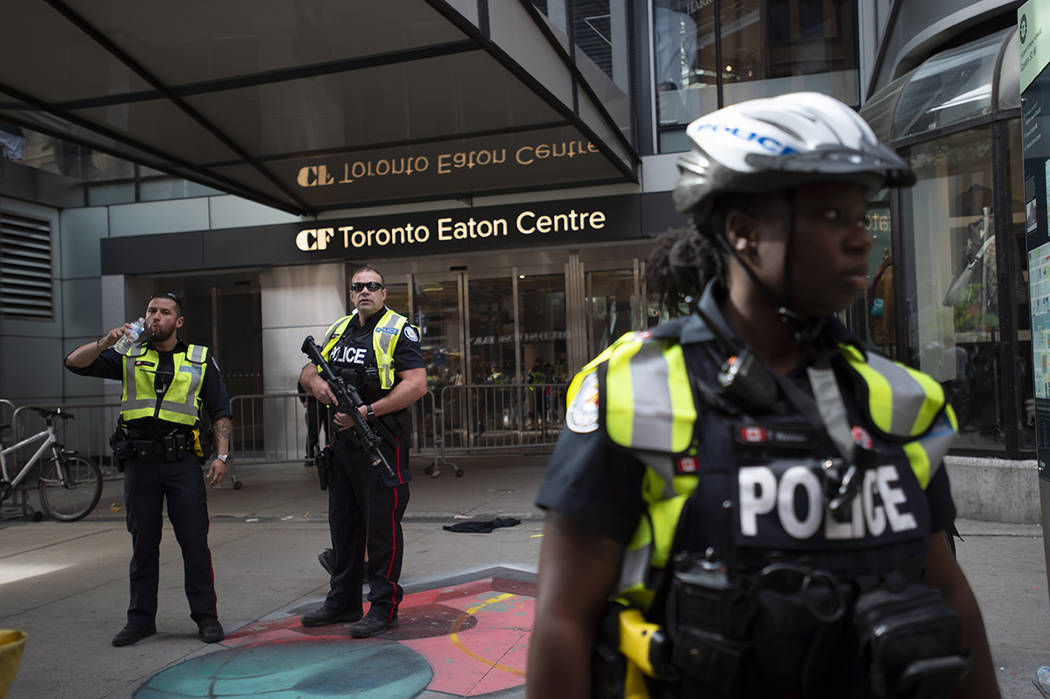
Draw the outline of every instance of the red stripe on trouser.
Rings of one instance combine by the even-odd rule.
[[[385,576],[389,583],[393,564],[398,554],[397,527],[398,489],[393,487],[394,505],[391,512],[391,536],[392,548],[390,560]],[[397,592],[399,588],[394,583],[394,597],[392,606],[388,616],[388,621],[392,620],[397,610],[400,600]],[[399,447],[397,453],[399,463]]]
[[[214,579],[214,572],[210,550],[210,548],[207,543],[207,537],[210,531],[210,519],[206,512],[205,541],[205,548],[208,558],[209,577],[212,583],[212,612],[217,618],[217,594],[215,590]]]

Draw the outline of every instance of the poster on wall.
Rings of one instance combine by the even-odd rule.
[[[1030,293],[1037,456],[1040,479],[1050,481],[1050,388],[1050,231],[1047,224],[1050,219],[1050,87],[1050,14],[1046,3],[1032,1],[1018,8],[1018,32],[1020,59],[1020,87],[1022,95],[1022,139],[1025,185],[1025,223]]]

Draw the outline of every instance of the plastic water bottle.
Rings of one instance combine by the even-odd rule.
[[[136,342],[144,329],[144,317],[141,317],[131,325],[130,329],[126,331],[124,335],[120,338],[114,346],[114,349],[120,354],[127,354]]]

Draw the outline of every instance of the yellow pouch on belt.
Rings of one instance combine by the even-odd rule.
[[[13,681],[21,660],[27,634],[20,630],[0,629],[0,699],[7,697],[7,692]]]

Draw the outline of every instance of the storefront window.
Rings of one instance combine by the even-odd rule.
[[[994,228],[991,129],[986,126],[914,146],[909,156],[918,178],[917,185],[902,192],[902,218],[909,233],[907,264],[902,263],[898,271],[904,275],[905,317],[908,325],[907,362],[936,378],[949,393],[957,415],[961,434],[955,446],[966,448],[1004,448],[1000,371],[997,237]]]
[[[427,371],[428,384],[433,388],[435,381],[463,374],[463,336],[459,303],[459,279],[430,279],[423,275],[416,275],[414,279],[413,300],[413,322],[419,330],[422,353]]]
[[[1014,261],[1010,286],[1012,291],[1017,331],[1016,356],[1016,386],[1019,407],[1018,416],[1018,447],[1023,450],[1035,450],[1035,414],[1033,358],[1029,284],[1027,261],[1019,256],[1026,250],[1026,221],[1024,199],[1024,174],[1021,135],[1021,120],[1013,119],[1008,124],[1006,144],[1008,151],[1004,155],[1007,159],[1010,182],[1011,239],[1013,246]]]
[[[547,374],[553,383],[565,382],[570,378],[567,357],[565,278],[563,274],[547,274],[543,275],[520,275],[518,283],[520,306],[522,375],[526,376],[538,363],[549,368]]]
[[[893,135],[898,138],[923,132],[987,114],[991,109],[995,67],[1003,40],[1011,28],[932,57],[916,70],[903,88],[896,110]]]
[[[635,287],[633,269],[591,272],[587,274],[587,287],[586,310],[588,341],[587,352],[588,356],[595,356],[619,337],[633,328],[635,313]]]
[[[655,43],[655,83],[658,93],[658,121],[663,130],[671,130],[719,107],[754,98],[805,90],[826,93],[852,105],[859,101],[856,1],[826,2],[819,0],[723,0],[719,2],[695,2],[691,0],[655,0],[653,20]],[[721,61],[716,52],[715,8],[720,8]],[[721,82],[723,95],[721,105],[716,95]],[[661,137],[661,142],[666,145],[677,139]]]
[[[873,246],[869,256],[868,285],[864,294],[857,299],[847,312],[849,328],[862,340],[876,347],[888,356],[896,358],[896,343],[894,277],[894,257],[892,247],[891,213],[887,197],[888,193],[884,190],[869,203],[867,219],[867,229],[872,238]]]
[[[497,377],[504,383],[515,383],[514,307],[512,280],[508,276],[494,279],[470,279],[467,297],[469,301],[470,365],[477,376]],[[445,383],[463,384],[463,376],[445,377]]]

